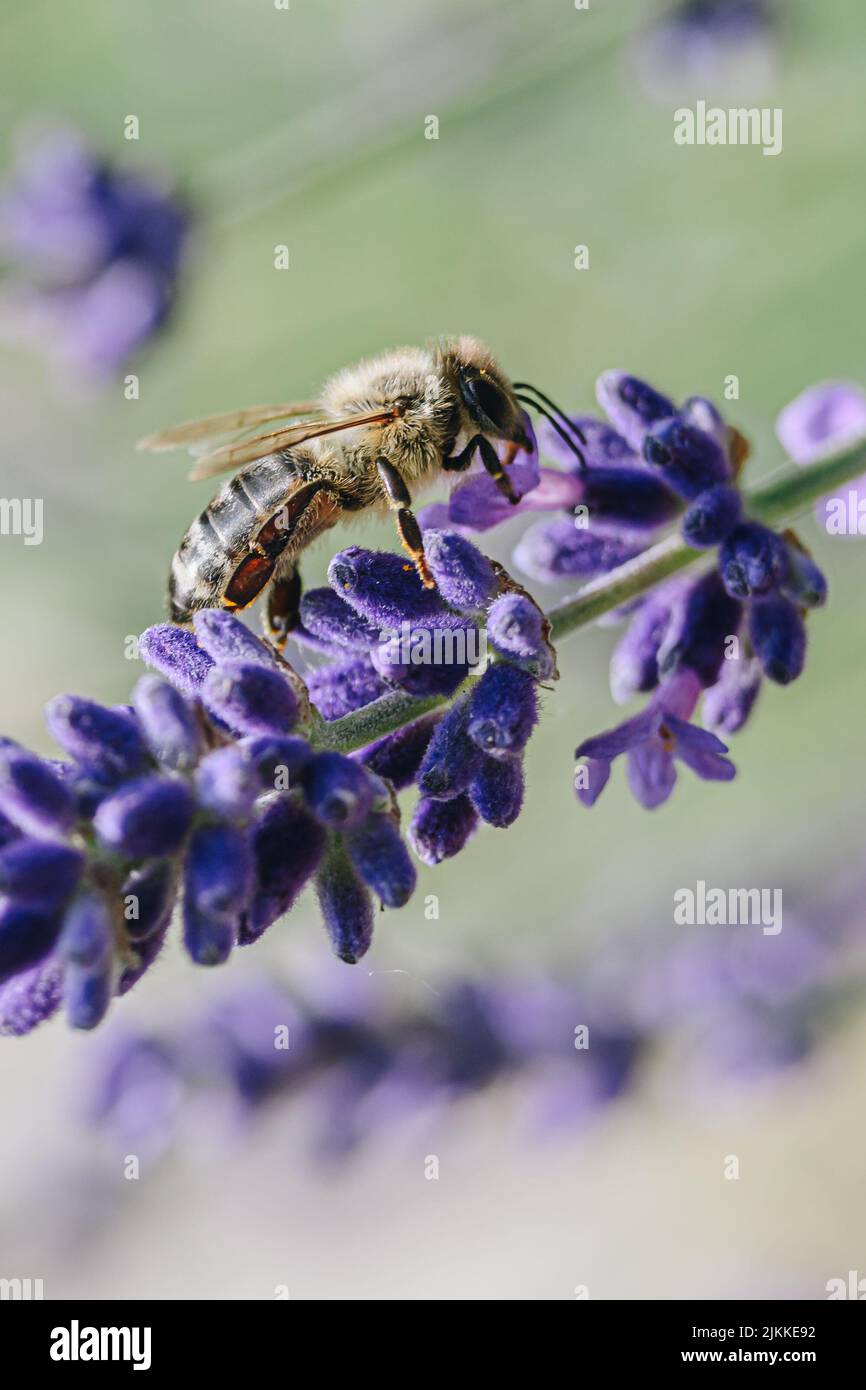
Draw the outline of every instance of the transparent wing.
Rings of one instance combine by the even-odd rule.
[[[180,447],[187,447],[203,441],[282,419],[315,414],[318,403],[311,401],[304,401],[245,408],[186,422],[152,434],[141,440],[137,446],[140,450],[155,451],[165,451]]]
[[[311,439],[366,425],[389,422],[396,418],[397,411],[390,409],[372,413],[351,415],[336,419],[324,418],[306,420],[273,432],[260,435],[243,443],[227,445],[201,456],[194,465],[189,475],[191,480],[197,481],[230,469],[234,470],[247,463],[279,450],[303,443]]]

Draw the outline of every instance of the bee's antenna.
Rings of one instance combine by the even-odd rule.
[[[582,451],[571,434],[566,431],[551,410],[532,397],[523,394],[517,389],[515,383],[515,396],[523,405],[527,405],[545,417],[577,458],[582,468],[586,468],[586,459]],[[585,437],[577,426],[568,420],[569,427],[574,430],[583,443],[586,443]],[[561,411],[562,418],[567,419]]]
[[[561,421],[573,431],[582,444],[587,445],[587,440],[581,429],[570,416],[548,396],[538,388],[529,383],[517,382],[513,384],[516,390],[530,392],[557,414]]]

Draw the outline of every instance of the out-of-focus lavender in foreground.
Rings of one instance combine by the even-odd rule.
[[[363,1143],[414,1122],[430,1124],[468,1098],[509,1083],[532,1132],[579,1128],[639,1086],[652,1065],[674,1066],[676,1087],[705,1094],[707,1083],[764,1081],[806,1061],[863,992],[863,914],[835,909],[798,916],[786,911],[783,931],[767,936],[759,926],[687,927],[608,945],[577,974],[574,967],[452,979],[436,986],[406,977],[341,976],[338,987],[320,975],[300,991],[263,978],[229,991],[203,1014],[157,1033],[110,1030],[86,1077],[86,1114],[112,1148],[155,1158],[207,1120],[230,1121],[226,1136],[269,1114],[301,1108],[316,1158],[344,1159]]]

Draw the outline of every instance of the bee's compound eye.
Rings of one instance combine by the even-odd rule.
[[[255,599],[265,586],[273,573],[274,566],[273,561],[254,553],[247,556],[236,569],[230,580],[223,597],[223,602],[226,607],[237,608],[244,608]]]
[[[509,421],[511,413],[509,402],[498,386],[487,375],[464,373],[461,377],[461,386],[465,400],[473,414],[488,422],[496,429],[503,429]]]

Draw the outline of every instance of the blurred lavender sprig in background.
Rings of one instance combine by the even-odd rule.
[[[175,304],[191,227],[190,211],[164,177],[123,167],[102,156],[79,132],[68,128],[21,131],[14,166],[0,189],[0,248],[5,266],[4,318],[7,330],[36,338],[61,362],[92,378],[114,378],[166,326]]]
[[[756,927],[682,928],[679,936],[651,927],[637,941],[614,937],[577,971],[574,966],[453,978],[439,984],[369,975],[342,977],[340,989],[315,976],[299,989],[265,977],[232,989],[198,1015],[154,1032],[113,1027],[90,1058],[84,1082],[84,1114],[113,1148],[154,1158],[201,1127],[221,1132],[225,1142],[268,1114],[286,1118],[298,1108],[315,1156],[339,1159],[401,1127],[433,1126],[463,1102],[498,1087],[508,1087],[523,1123],[533,1133],[580,1128],[598,1118],[610,1105],[642,1088],[657,1071],[683,1100],[717,1092],[720,1084],[766,1085],[806,1061],[843,1021],[864,991],[862,907],[835,903],[787,913],[783,931],[767,937]]]

